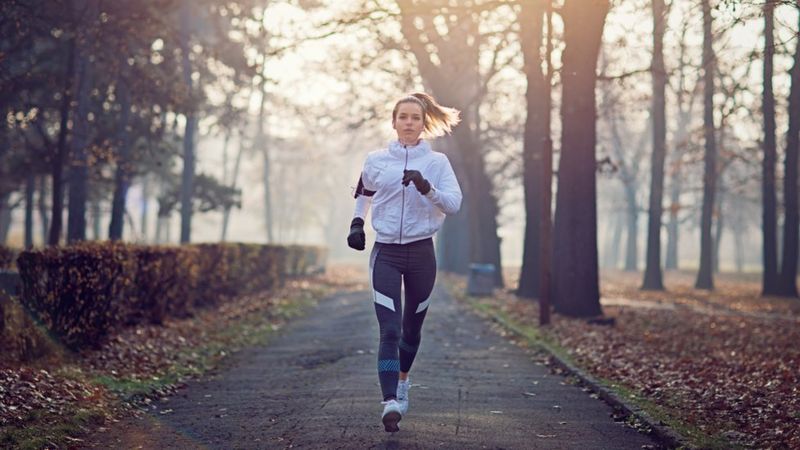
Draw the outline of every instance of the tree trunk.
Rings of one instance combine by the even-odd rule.
[[[150,176],[146,172],[142,177],[141,184],[142,182],[142,193],[140,219],[141,237],[143,242],[147,243],[151,241],[148,239],[149,232],[148,222],[149,220],[149,208],[150,186]]]
[[[652,0],[653,26],[654,30],[653,37],[654,46],[651,73],[652,73],[653,93],[651,117],[653,126],[653,141],[651,171],[651,186],[649,200],[648,225],[646,256],[646,265],[642,289],[653,290],[663,290],[661,263],[661,229],[664,176],[664,164],[666,152],[666,106],[665,93],[667,78],[663,55],[663,41],[666,18],[666,11],[664,0]]]
[[[723,206],[725,194],[722,186],[719,186],[718,198],[716,207],[717,213],[717,218],[715,226],[713,256],[713,269],[716,274],[720,273],[720,247],[724,226]]]
[[[191,225],[193,210],[192,200],[194,189],[195,167],[195,141],[197,126],[196,106],[192,105],[185,114],[186,121],[183,144],[183,165],[180,197],[181,209],[181,223],[180,240],[181,244],[189,243],[191,239]],[[190,2],[184,1],[181,10],[181,35],[182,71],[183,79],[191,98],[195,94],[194,84],[192,78],[192,64],[189,56],[191,51]]]
[[[270,144],[268,141],[267,133],[264,128],[264,122],[266,114],[266,92],[265,88],[266,78],[266,65],[264,62],[262,70],[262,80],[259,86],[259,92],[260,98],[255,145],[259,147],[261,151],[263,164],[264,202],[265,226],[267,234],[267,242],[271,243],[275,242],[275,224],[272,197],[271,165],[270,156]]]
[[[437,262],[440,269],[449,272],[461,274],[467,274],[469,271],[469,246],[463,244],[469,242],[468,212],[469,205],[464,203],[460,211],[455,215],[446,218],[441,229],[437,234]]]
[[[785,214],[783,236],[783,251],[780,278],[780,295],[790,297],[797,297],[798,293],[796,280],[798,260],[798,235],[800,228],[798,213],[798,153],[800,145],[800,44],[796,44],[793,67],[790,72],[791,84],[788,105],[789,124],[786,140],[784,188]],[[800,23],[800,13],[798,17]]]
[[[612,230],[611,239],[608,240],[608,244],[607,253],[604,259],[605,261],[605,266],[610,269],[617,269],[619,260],[619,251],[621,244],[623,224],[622,223],[621,214],[614,213],[611,218],[611,224]]]
[[[34,174],[30,174],[26,177],[25,192],[25,220],[24,243],[24,249],[33,249],[33,235],[34,231],[33,226],[34,203],[35,185],[36,178]]]
[[[94,81],[94,69],[90,59],[90,45],[93,45],[93,37],[86,34],[81,34],[74,54],[78,85],[75,100],[76,105],[73,120],[70,160],[68,207],[67,239],[69,243],[86,240],[86,206],[88,195],[89,171],[88,148],[91,142],[91,125],[88,119],[92,104],[90,96]],[[98,13],[97,0],[74,1],[74,9],[77,16],[86,15],[79,22],[92,29]]]
[[[550,94],[550,90],[542,70],[542,56],[540,52],[543,30],[544,3],[538,2],[523,2],[519,16],[520,26],[520,40],[525,63],[524,68],[527,80],[526,100],[527,114],[524,131],[523,158],[523,174],[526,220],[522,263],[517,295],[526,298],[538,298],[540,294],[540,286],[541,268],[540,264],[541,228],[540,220],[549,220],[549,214],[542,218],[543,200],[541,185],[544,174],[544,155],[550,131],[544,116],[549,114],[549,103],[546,99]]]
[[[10,200],[11,193],[0,193],[0,245],[6,245],[10,228],[12,216],[12,211],[9,200]]]
[[[555,238],[553,251],[555,258],[554,300],[556,311],[571,316],[594,316],[602,313],[599,300],[597,241],[596,180],[596,98],[595,93],[597,60],[606,16],[610,5],[607,0],[587,2],[580,0],[567,0],[562,10],[565,47],[562,56],[562,131],[555,224]]]
[[[713,242],[711,232],[715,200],[717,151],[715,139],[714,112],[714,105],[713,100],[714,92],[715,56],[713,48],[712,21],[710,0],[702,0],[704,37],[703,42],[703,52],[704,126],[705,148],[704,164],[703,197],[701,220],[700,265],[695,286],[699,289],[714,290],[712,265],[713,253]]]
[[[60,111],[60,124],[57,148],[57,152],[53,160],[51,168],[52,182],[52,221],[47,242],[50,246],[56,246],[60,243],[63,225],[64,193],[64,180],[63,170],[69,156],[69,150],[67,137],[69,133],[69,119],[75,81],[75,69],[76,37],[71,37],[67,45],[67,53],[66,57],[67,65],[65,74]]]
[[[636,198],[636,189],[632,186],[633,182],[629,180],[624,186],[627,202],[626,214],[627,220],[626,254],[624,270],[630,272],[635,272],[638,268],[638,206]]]
[[[163,229],[163,221],[161,216],[159,215],[156,220],[155,235],[154,242],[157,244],[161,244],[165,241],[162,239]]]
[[[193,210],[192,202],[194,187],[195,165],[195,143],[194,143],[197,125],[197,120],[194,113],[190,113],[186,118],[186,126],[183,145],[183,160],[184,162],[182,174],[181,195],[180,199],[181,203],[181,217],[180,244],[189,243],[191,240],[191,225]]]
[[[91,200],[91,205],[92,229],[93,232],[92,237],[93,240],[102,240],[101,229],[102,212],[101,209],[101,202],[99,199]]]
[[[49,219],[46,202],[47,188],[46,175],[39,176],[39,180],[38,210],[40,217],[42,245],[46,245],[48,239],[49,223]]]
[[[742,273],[744,269],[744,235],[742,231],[738,226],[734,230],[735,249],[735,263],[737,273]]]
[[[468,194],[471,200],[468,211],[470,226],[470,261],[476,263],[484,263],[493,264],[495,268],[495,287],[504,287],[500,254],[500,239],[497,234],[497,216],[498,212],[497,201],[492,192],[492,184],[485,170],[483,156],[469,126],[470,121],[464,120],[454,132],[455,139],[459,144],[459,148],[472,157],[466,158],[467,183],[470,187]]]
[[[464,201],[460,210],[456,215],[447,216],[442,227],[437,236],[437,263],[442,270],[462,274],[468,274],[470,258],[469,235],[469,203]],[[442,150],[449,158],[459,180],[463,180],[467,177],[463,174],[463,164],[459,162],[461,156],[458,152],[456,143],[452,136],[446,136],[439,139]]]
[[[267,233],[267,241],[271,243],[275,243],[275,224],[272,200],[271,177],[270,153],[268,149],[268,143],[263,141],[262,146],[263,172],[264,191],[265,225]]]
[[[128,85],[124,80],[120,80],[117,85],[121,112],[119,120],[118,158],[115,176],[115,187],[112,202],[111,221],[109,225],[109,240],[116,241],[123,238],[124,218],[128,190],[130,186],[133,169],[131,168],[130,153],[131,142],[130,135],[130,114],[131,104]]]
[[[553,170],[552,166],[553,152],[553,144],[551,136],[551,120],[552,100],[551,95],[553,72],[552,56],[553,44],[553,23],[552,19],[553,9],[552,0],[547,0],[547,20],[546,53],[547,71],[545,83],[546,89],[545,95],[546,111],[544,118],[546,133],[545,146],[542,151],[540,192],[542,197],[540,203],[539,223],[540,233],[540,265],[539,326],[550,324],[552,297],[552,186]]]
[[[679,236],[679,220],[678,216],[680,209],[681,177],[680,167],[676,167],[671,177],[670,198],[669,221],[667,227],[667,251],[665,265],[665,269],[670,270],[678,270],[678,258],[679,254],[678,250]]]
[[[169,243],[173,242],[172,241],[171,234],[172,227],[171,226],[171,216],[167,216],[163,218],[163,224],[164,242]]]
[[[237,187],[241,161],[244,149],[244,145],[240,140],[239,144],[240,144],[234,164],[233,170],[230,176],[226,175],[225,177],[231,188],[234,189]],[[223,213],[223,219],[221,241],[226,241],[230,215],[231,207],[227,206]],[[227,156],[227,148],[230,137],[230,133],[227,133],[225,142],[226,154]]]
[[[775,4],[771,2],[764,2],[764,55],[762,109],[764,125],[764,130],[762,174],[762,218],[763,256],[762,295],[773,295],[778,292],[777,257],[777,219],[776,176],[777,148],[775,130],[775,101],[772,81],[774,68],[773,64],[774,54],[774,12]]]

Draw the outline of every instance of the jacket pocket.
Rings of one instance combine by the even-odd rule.
[[[392,236],[399,236],[400,230],[400,211],[386,204],[374,205],[373,212],[373,227],[378,234]]]

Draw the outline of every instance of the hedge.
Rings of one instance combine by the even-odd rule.
[[[4,246],[0,245],[0,269],[10,269],[14,267],[14,262],[17,256],[17,250]]]
[[[260,291],[280,285],[287,277],[306,274],[319,270],[324,264],[325,250],[317,247],[260,245],[231,243],[221,244],[200,244],[181,246],[143,246],[104,242],[21,252],[17,261],[23,285],[21,303],[68,346],[74,349],[100,345],[114,327],[144,322],[161,323],[166,317],[181,317],[191,315],[196,308],[216,305],[232,296]]]

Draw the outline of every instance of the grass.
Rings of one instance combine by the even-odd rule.
[[[266,344],[278,329],[261,315],[255,315],[241,320],[211,333],[209,340],[199,346],[183,348],[177,358],[179,362],[170,366],[167,370],[148,379],[137,379],[104,375],[95,377],[92,381],[109,389],[126,402],[136,402],[146,398],[155,392],[174,385],[190,377],[199,376],[213,368],[217,368],[226,361],[227,356],[246,347]],[[314,303],[315,295],[307,295],[288,302],[276,304],[276,309],[270,312],[273,318],[288,319],[299,317]]]
[[[105,414],[101,409],[80,407],[64,415],[56,415],[40,410],[31,411],[27,416],[23,427],[0,427],[0,448],[13,448],[23,450],[37,450],[43,448],[58,447],[78,443],[79,439],[75,437],[84,434],[89,427],[95,427],[101,425],[105,419]]]
[[[644,411],[657,421],[665,424],[686,439],[691,448],[699,448],[712,450],[735,449],[740,449],[745,447],[733,443],[722,436],[710,434],[698,427],[691,425],[680,419],[679,411],[659,405],[648,399],[642,394],[628,387],[608,379],[601,378],[597,379],[603,386],[628,403]]]
[[[687,423],[681,419],[678,410],[665,407],[647,399],[645,395],[613,380],[601,378],[597,380],[601,385],[619,398],[645,412],[658,422],[664,423],[670,428],[685,438],[690,448],[699,448],[716,450],[745,448],[734,444],[724,437],[719,435],[713,435],[700,428]],[[590,373],[572,358],[570,352],[541,331],[538,327],[513,320],[506,313],[489,303],[483,302],[478,298],[469,296],[449,286],[451,295],[468,304],[475,310],[492,319],[508,330],[524,338],[530,346],[539,348],[553,355],[563,361],[588,373]],[[633,417],[628,417],[629,423],[636,428],[642,428]]]

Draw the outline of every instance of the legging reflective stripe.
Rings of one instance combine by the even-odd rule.
[[[413,364],[421,339],[421,330],[430,302],[430,297],[436,277],[436,266],[435,253],[432,238],[405,244],[391,244],[375,243],[370,259],[370,278],[375,309],[380,329],[380,341],[378,353],[378,374],[384,400],[395,397],[399,374],[399,371],[408,372]],[[401,290],[405,290],[405,303],[401,302]]]

